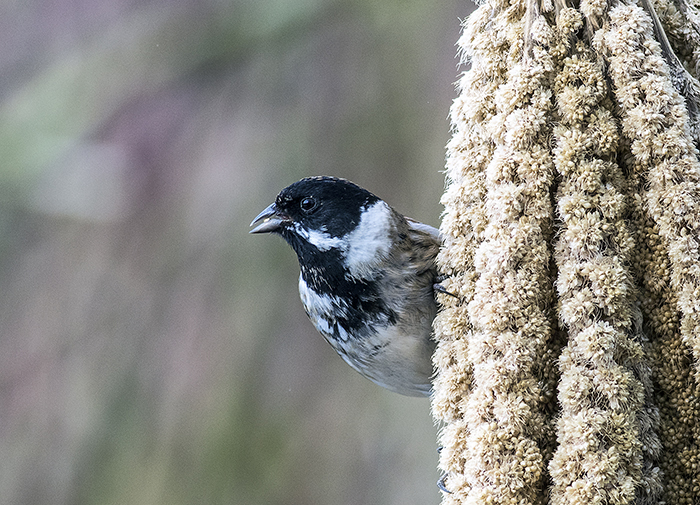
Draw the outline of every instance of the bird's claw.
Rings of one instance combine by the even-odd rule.
[[[448,472],[444,472],[436,484],[439,489],[444,492],[448,494],[452,494],[452,492],[447,489],[446,486],[446,480],[449,475],[449,473]],[[443,445],[436,448],[439,455],[443,449]]]
[[[459,299],[459,296],[449,291],[443,286],[439,283],[434,283],[433,286],[433,290],[442,294],[448,295],[456,298]]]
[[[446,472],[445,472],[440,478],[437,482],[437,487],[442,491],[448,494],[452,494],[452,492],[447,489],[446,486],[446,480],[450,473]]]

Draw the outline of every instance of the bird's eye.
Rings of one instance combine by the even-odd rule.
[[[315,209],[317,204],[315,199],[312,197],[306,197],[301,200],[300,205],[302,211],[306,212],[310,212]]]

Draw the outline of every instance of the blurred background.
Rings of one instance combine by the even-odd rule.
[[[23,0],[3,0],[0,11],[0,504],[438,504],[436,434],[427,399],[404,398],[375,386],[345,365],[307,321],[297,294],[298,267],[293,252],[277,237],[248,235],[250,221],[285,186],[304,176],[326,174],[346,177],[376,193],[406,215],[439,226],[444,147],[449,137],[448,111],[458,74],[455,43],[472,3],[453,0]]]

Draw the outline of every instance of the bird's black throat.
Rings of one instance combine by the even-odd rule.
[[[352,277],[343,265],[343,253],[334,247],[326,251],[321,251],[295,236],[292,240],[286,239],[297,253],[302,278],[308,288],[320,295],[327,295],[343,301],[343,310],[331,316],[333,320],[347,331],[359,336],[370,333],[373,326],[380,325],[395,324],[398,316],[395,311],[389,308],[381,297],[379,287],[383,275],[380,271],[371,280]]]

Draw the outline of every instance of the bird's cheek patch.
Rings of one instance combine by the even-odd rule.
[[[345,257],[345,265],[351,276],[358,278],[366,278],[371,277],[373,269],[383,261],[389,253],[391,246],[390,232],[391,228],[391,210],[385,202],[379,201],[362,212],[360,221],[355,229],[349,234],[347,242],[348,248]]]

